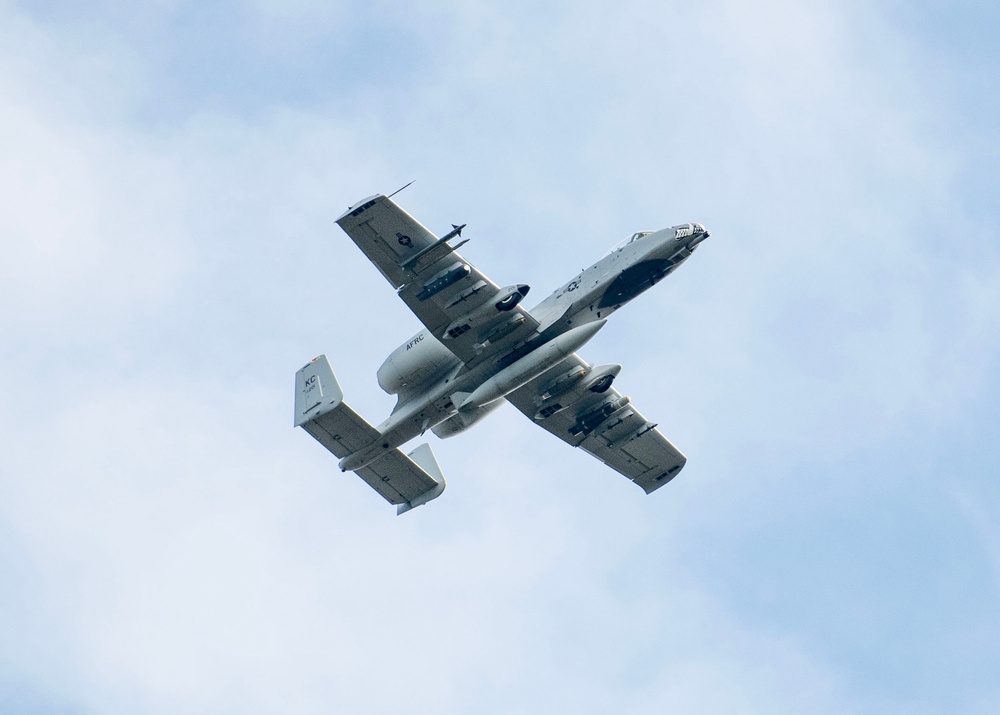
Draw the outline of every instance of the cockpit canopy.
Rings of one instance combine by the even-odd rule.
[[[613,247],[606,255],[609,255],[623,248],[627,245],[644,237],[653,233],[655,231],[645,230],[636,232]]]

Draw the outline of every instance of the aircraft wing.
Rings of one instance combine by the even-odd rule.
[[[510,346],[534,333],[539,324],[519,303],[520,295],[511,296],[461,257],[449,242],[458,238],[458,228],[440,239],[386,196],[378,195],[359,201],[336,221],[396,290],[401,298],[428,330],[468,366],[497,353],[501,345]],[[491,309],[491,305],[503,304],[503,308]]]
[[[645,418],[629,401],[613,388],[600,392],[592,392],[593,380],[589,377],[596,370],[574,353],[564,361],[507,396],[507,400],[530,419],[565,442],[582,449],[633,481],[649,493],[669,482],[685,465],[687,458],[656,429],[656,425]]]

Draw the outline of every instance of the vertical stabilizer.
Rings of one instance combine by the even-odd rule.
[[[342,403],[344,396],[343,392],[335,377],[326,355],[319,355],[296,373],[295,400],[295,426],[299,426],[335,409]]]
[[[411,498],[408,502],[397,505],[397,516],[426,503],[440,495],[446,487],[446,482],[442,472],[432,452],[429,444],[423,443],[408,454],[409,459],[425,472],[436,484],[418,496]]]

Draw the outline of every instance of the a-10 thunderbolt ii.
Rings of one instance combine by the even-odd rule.
[[[386,196],[376,195],[353,205],[336,221],[385,277],[425,327],[395,350],[376,372],[381,389],[399,398],[390,416],[375,428],[344,403],[343,394],[325,355],[316,358],[296,373],[295,422],[339,458],[341,471],[354,471],[402,513],[438,497],[446,487],[444,477],[427,443],[405,455],[398,447],[430,429],[441,439],[464,431],[508,401],[529,419],[571,445],[581,448],[651,493],[673,479],[687,460],[613,385],[621,365],[591,365],[575,353],[605,325],[610,314],[676,270],[710,234],[700,223],[688,223],[656,231],[638,231],[529,311],[520,304],[530,288],[526,285],[498,286],[456,252],[463,225],[438,238]]]

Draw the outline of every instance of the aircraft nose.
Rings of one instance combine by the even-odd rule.
[[[700,224],[696,223],[691,225],[694,233],[694,234],[688,244],[688,249],[692,249],[707,238],[712,234]]]

